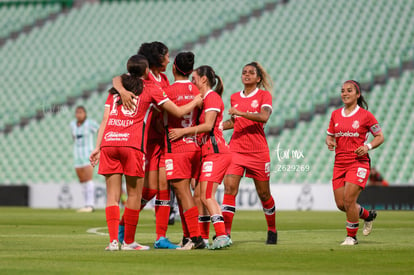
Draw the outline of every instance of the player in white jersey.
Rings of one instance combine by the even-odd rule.
[[[99,124],[95,121],[87,118],[86,109],[82,106],[76,106],[75,117],[77,118],[70,123],[71,131],[74,142],[73,153],[74,151],[74,165],[79,181],[82,185],[84,190],[85,206],[77,211],[80,212],[92,212],[94,209],[94,184],[92,180],[93,176],[93,169],[88,158],[95,147],[94,141],[95,137],[94,136],[99,128]]]

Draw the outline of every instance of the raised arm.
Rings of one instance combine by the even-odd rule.
[[[113,86],[119,93],[121,97],[122,103],[125,108],[131,111],[133,111],[135,107],[135,103],[132,100],[138,97],[133,93],[129,91],[126,90],[123,86],[121,76],[117,76],[113,78],[112,83],[113,81]]]
[[[217,112],[215,111],[210,111],[205,113],[205,122],[202,124],[196,126],[184,128],[178,128],[170,129],[169,133],[169,137],[171,141],[174,141],[179,139],[184,136],[187,136],[196,135],[200,133],[210,132],[214,127],[215,122],[217,117]]]
[[[96,146],[92,153],[91,154],[89,159],[91,163],[92,166],[96,166],[98,163],[99,162],[100,148],[103,136],[103,135],[107,122],[109,115],[110,109],[111,108],[106,106],[104,111],[103,118],[100,125],[98,132]]]
[[[179,107],[173,102],[169,100],[165,102],[162,104],[162,108],[168,112],[170,114],[176,117],[182,117],[187,114],[191,112],[194,108],[199,107],[202,105],[202,99],[200,95],[196,95],[193,100],[189,103],[180,107]]]
[[[243,117],[252,121],[258,122],[265,123],[267,122],[272,112],[272,108],[268,106],[263,106],[260,113],[251,113],[238,111],[236,108],[232,107],[230,108],[229,113],[230,115],[235,116]]]

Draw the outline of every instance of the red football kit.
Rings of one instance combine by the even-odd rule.
[[[159,167],[163,167],[164,165],[162,161],[160,161],[162,154],[163,156],[164,136],[164,131],[162,128],[162,113],[160,109],[157,109],[150,118],[150,122],[146,155],[146,171],[157,171]],[[151,71],[148,75],[148,79],[151,80],[163,89],[167,88],[170,85],[167,77],[164,73],[160,73],[158,78]]]
[[[246,177],[250,177],[258,180],[265,181],[269,180],[270,176],[270,159],[269,150],[264,131],[264,123],[252,121],[242,117],[234,116],[234,129],[230,144],[230,149],[233,155],[232,162],[225,175],[237,175],[242,176],[246,171]],[[262,108],[267,107],[272,108],[272,97],[269,92],[256,88],[253,92],[246,96],[243,91],[235,93],[231,96],[231,106],[242,112],[260,113]]]
[[[109,116],[102,139],[99,172],[99,174],[104,174],[121,173],[130,176],[144,176],[145,167],[142,166],[145,159],[145,150],[147,145],[148,127],[148,120],[154,105],[159,106],[169,100],[163,90],[152,81],[148,80],[143,80],[144,87],[142,92],[135,100],[136,106],[134,111],[130,111],[124,108],[123,105],[118,104],[119,95],[109,94],[104,107],[110,108]]]
[[[198,141],[201,146],[202,152],[202,169],[199,181],[205,181],[221,183],[229,165],[231,164],[232,155],[229,148],[223,136],[222,123],[223,118],[224,106],[222,99],[217,93],[211,90],[204,95],[202,112],[199,119],[199,123],[202,124],[205,122],[205,117],[207,112],[217,112],[217,115],[213,129],[210,132],[201,134],[198,138]]]
[[[168,180],[177,179],[181,179],[198,178],[198,176],[200,165],[200,148],[197,143],[195,137],[184,137],[175,141],[170,141],[167,134],[165,137],[165,144],[164,148],[165,156],[165,163],[167,178]],[[177,81],[165,89],[165,91],[169,99],[173,101],[178,106],[182,106],[192,101],[199,92],[198,88],[188,80],[184,80],[180,81]],[[193,111],[181,118],[171,116],[164,112],[164,126],[168,133],[168,129],[177,128],[183,128],[195,126],[199,112],[197,107]]]
[[[348,115],[346,115],[343,108],[338,109],[332,112],[332,113],[327,134],[335,137],[336,143],[337,145],[335,149],[335,161],[332,181],[334,190],[340,187],[344,186],[345,182],[351,182],[365,188],[369,176],[370,168],[370,160],[368,154],[358,157],[355,150],[366,143],[368,137],[370,132],[375,135],[381,132],[381,128],[376,119],[370,112],[358,106]]]

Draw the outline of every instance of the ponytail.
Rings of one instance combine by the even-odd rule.
[[[368,105],[365,99],[362,94],[361,90],[361,86],[360,83],[354,80],[349,80],[344,83],[351,83],[355,88],[358,94],[360,94],[360,96],[357,100],[357,104],[362,108],[368,110]]]
[[[260,78],[260,80],[257,86],[260,88],[270,92],[271,93],[272,93],[273,87],[273,83],[270,77],[266,71],[261,64],[255,61],[245,65],[245,67],[247,66],[251,66],[255,67],[257,74]]]
[[[143,90],[144,85],[142,79],[145,74],[146,70],[148,67],[148,62],[144,55],[134,55],[128,60],[127,65],[127,69],[130,74],[125,74],[121,75],[121,79],[123,87],[127,90],[133,93],[137,96],[141,94]],[[120,94],[113,86],[109,91],[110,94]],[[121,99],[119,99],[117,104],[122,104]]]
[[[214,91],[221,96],[223,92],[224,88],[223,82],[220,76],[216,74],[212,67],[211,67],[207,65],[204,65],[199,67],[195,70],[200,77],[205,76],[207,77],[207,80],[210,87],[212,90],[214,87]]]

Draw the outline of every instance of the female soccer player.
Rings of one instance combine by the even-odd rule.
[[[246,177],[253,178],[258,195],[262,203],[265,216],[267,221],[268,229],[267,244],[277,244],[277,236],[275,216],[275,203],[270,191],[269,179],[270,175],[270,158],[269,151],[264,130],[264,125],[268,120],[272,112],[272,96],[270,92],[271,88],[271,82],[269,77],[266,72],[260,64],[256,62],[252,62],[244,66],[241,79],[244,86],[243,90],[232,95],[231,98],[231,108],[228,113],[233,117],[223,123],[223,129],[228,129],[235,128],[229,145],[232,153],[232,162],[227,171],[224,180],[225,192],[223,200],[223,213],[227,234],[230,235],[232,223],[235,211],[235,198],[238,192],[240,181],[246,171]]]
[[[198,221],[198,209],[194,201],[190,188],[190,182],[192,178],[198,178],[201,156],[199,147],[197,141],[194,137],[186,137],[172,141],[166,135],[165,144],[165,166],[167,179],[171,184],[176,193],[180,208],[183,229],[184,236],[191,239],[184,243],[181,249],[198,249],[205,248],[205,244],[201,236]],[[167,96],[175,103],[179,106],[183,105],[187,103],[200,93],[197,87],[188,80],[193,70],[194,62],[194,54],[191,52],[182,52],[177,55],[172,68],[175,80],[173,84],[165,89]],[[164,116],[164,124],[167,132],[173,128],[179,128],[184,129],[196,125],[196,121],[198,117],[199,110],[195,109],[181,119],[170,116]]]
[[[160,161],[164,151],[164,131],[161,112],[158,110],[151,115],[150,122],[149,137],[146,150],[146,169],[141,208],[145,207],[146,203],[153,199],[157,195],[155,203],[156,217],[156,241],[153,246],[156,248],[165,248],[174,249],[178,247],[171,243],[166,237],[170,211],[170,200],[169,187],[166,179],[165,172],[164,162]],[[138,50],[138,54],[144,55],[148,59],[150,70],[148,78],[164,89],[170,85],[167,77],[164,73],[169,62],[169,54],[168,47],[162,43],[157,41],[149,43],[143,43]],[[119,77],[114,78],[114,87],[119,91],[126,108],[130,109],[134,106],[133,101],[135,95],[127,90],[123,87]],[[120,238],[122,241],[123,231],[123,218],[120,224]]]
[[[346,213],[347,220],[346,224],[347,236],[341,245],[356,245],[358,242],[356,237],[359,226],[359,217],[365,221],[363,231],[363,235],[369,235],[372,229],[372,223],[377,214],[374,210],[368,211],[356,203],[360,193],[365,188],[370,172],[370,160],[368,151],[380,146],[384,141],[384,137],[380,126],[374,116],[367,110],[368,106],[364,98],[361,93],[361,88],[358,82],[352,80],[348,80],[342,85],[341,98],[345,106],[332,112],[327,135],[326,142],[328,149],[335,152],[335,160],[332,180],[335,200],[338,208]],[[371,143],[366,143],[370,131],[375,136]]]
[[[201,191],[201,200],[209,212],[216,232],[216,236],[210,249],[220,249],[231,245],[231,241],[226,233],[223,216],[219,205],[215,198],[216,191],[218,186],[222,181],[227,168],[231,163],[232,156],[228,145],[226,144],[221,127],[223,118],[224,106],[221,96],[223,92],[223,85],[221,79],[210,66],[201,66],[194,71],[192,76],[193,82],[199,89],[203,98],[203,107],[199,121],[199,125],[192,127],[171,129],[169,133],[170,140],[179,140],[182,136],[185,140],[194,135],[201,134],[199,140],[202,150],[202,168],[199,183]]]
[[[85,206],[77,211],[80,212],[93,212],[94,208],[94,182],[92,181],[93,177],[93,168],[89,161],[89,156],[94,148],[94,135],[98,130],[99,126],[98,123],[93,120],[87,118],[87,113],[85,107],[77,105],[75,113],[76,120],[73,120],[70,124],[72,135],[74,142],[74,146],[73,150],[74,154],[74,164],[76,172],[83,189],[85,202]]]
[[[121,193],[122,174],[126,176],[128,198],[126,204],[124,215],[125,229],[125,235],[121,250],[149,250],[148,246],[143,246],[134,241],[136,228],[140,210],[145,167],[145,151],[148,132],[147,124],[149,115],[154,104],[174,115],[181,117],[190,112],[201,102],[201,98],[197,98],[188,104],[180,108],[170,101],[163,90],[152,81],[145,79],[149,72],[147,59],[141,55],[134,55],[128,61],[127,67],[129,74],[121,76],[123,85],[129,90],[133,91],[137,97],[135,101],[136,108],[132,111],[125,109],[120,100],[118,90],[112,89],[105,105],[104,116],[99,130],[96,149],[92,153],[90,157],[91,164],[96,165],[100,159],[99,173],[105,176],[107,187],[107,199],[106,216],[110,238],[110,243],[106,250],[118,250],[119,205],[118,204]]]

